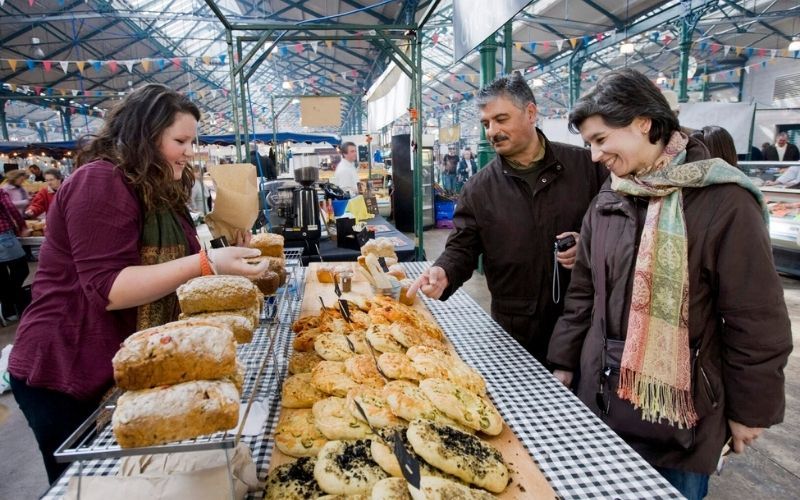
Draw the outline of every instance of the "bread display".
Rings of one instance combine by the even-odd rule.
[[[316,457],[318,453],[327,440],[317,428],[314,422],[313,412],[309,407],[304,409],[288,410],[283,411],[275,432],[275,444],[284,454],[294,457]]]
[[[251,342],[257,322],[254,324],[253,314],[242,310],[238,311],[227,311],[207,313],[202,313],[195,315],[181,315],[180,319],[185,320],[185,324],[189,325],[205,323],[211,323],[227,329],[231,330],[237,343],[243,344]]]
[[[135,390],[202,379],[219,379],[236,375],[236,357],[235,344],[232,332],[226,328],[222,328],[212,323],[178,321],[138,332],[127,338],[112,360],[115,381],[120,388],[128,390]]]
[[[193,278],[176,290],[182,312],[186,314],[192,314],[240,309],[254,309],[263,299],[258,289],[249,279],[238,276],[216,275]]]
[[[287,378],[283,385],[281,405],[287,408],[311,408],[315,402],[325,398],[326,394],[315,388],[311,383],[311,373],[302,373]]]
[[[410,422],[407,437],[415,452],[431,465],[464,481],[497,493],[502,492],[509,482],[508,470],[499,451],[475,436],[461,431],[454,427],[440,424],[427,420],[417,420]]]
[[[362,439],[355,441],[332,441],[326,444],[319,453],[314,469],[314,476],[322,490],[331,494],[345,495],[366,494],[370,492],[374,484],[388,476],[372,459],[369,440]]]
[[[271,233],[260,233],[252,236],[250,242],[250,247],[259,249],[262,256],[279,257],[284,257],[284,239],[282,235]]]
[[[279,466],[269,473],[266,483],[266,493],[265,500],[304,500],[318,498],[325,493],[318,486],[314,474],[316,459],[307,457]]]
[[[125,448],[149,446],[196,437],[202,435],[233,428],[237,424],[239,411],[239,394],[232,383],[224,381],[214,381],[198,380],[175,385],[137,391],[128,391],[119,397],[112,418],[113,433],[121,447]]]

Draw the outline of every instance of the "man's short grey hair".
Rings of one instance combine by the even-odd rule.
[[[485,87],[480,90],[477,96],[476,101],[479,108],[485,107],[489,101],[493,100],[499,97],[504,97],[512,101],[517,108],[525,109],[529,103],[536,104],[535,98],[533,92],[519,72],[515,72],[510,76],[501,76]]]

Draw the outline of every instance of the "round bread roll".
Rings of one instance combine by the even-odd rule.
[[[400,425],[404,422],[393,414],[381,390],[367,387],[360,387],[349,390],[346,399],[348,409],[353,416],[360,421],[364,421],[364,418],[357,408],[355,403],[357,402],[366,415],[369,424],[374,428],[382,428]]]
[[[323,360],[315,351],[311,351],[307,352],[294,352],[291,357],[288,363],[288,369],[290,374],[310,373],[313,368]]]
[[[476,485],[498,494],[505,489],[509,481],[509,474],[501,453],[490,445],[477,437],[459,430],[454,427],[426,420],[417,419],[410,423],[407,433],[408,440],[415,452],[431,465],[468,483]]]
[[[309,407],[302,409],[285,409],[281,412],[281,416],[275,432],[275,443],[279,450],[287,455],[295,457],[316,457],[319,451],[327,441],[324,435],[319,431],[314,422],[313,412]]]
[[[417,381],[422,379],[422,375],[414,367],[411,360],[407,355],[400,353],[385,352],[378,357],[377,364],[386,376],[392,379],[404,379]]]
[[[282,235],[271,233],[259,233],[252,236],[250,242],[250,247],[260,249],[262,256],[283,257],[284,255],[284,239]]]
[[[335,396],[344,398],[349,390],[359,385],[346,373],[344,362],[326,361],[322,361],[311,370],[311,381],[312,385],[322,392]]]
[[[257,286],[263,295],[271,295],[275,294],[279,287],[281,282],[281,278],[279,274],[270,270],[266,270],[261,276],[252,279],[253,283]]]
[[[378,371],[375,360],[370,354],[357,354],[344,361],[347,374],[358,384],[362,384],[366,386],[378,388],[383,387],[386,381]]]
[[[389,331],[389,325],[380,325],[376,324],[369,327],[366,332],[366,337],[372,345],[375,350],[384,353],[388,352],[397,353],[404,352],[404,347],[398,342],[397,342]]]
[[[454,420],[465,426],[485,433],[489,435],[499,435],[503,428],[503,420],[493,404],[473,392],[466,389],[447,380],[430,378],[421,381],[419,388],[438,409]]]
[[[314,349],[319,356],[329,361],[343,361],[354,355],[354,351],[350,349],[350,345],[346,336],[342,334],[328,333],[324,333],[316,337],[314,344]]]
[[[288,377],[283,385],[282,394],[281,405],[286,408],[311,408],[314,403],[326,397],[326,394],[316,389],[312,382],[312,377],[311,373],[302,373]]]
[[[305,500],[311,498],[316,498],[324,493],[319,487],[314,476],[314,470],[316,462],[316,458],[303,457],[293,462],[278,466],[268,475],[266,483],[266,493],[265,500]]]
[[[334,440],[340,439],[344,440],[361,439],[369,437],[372,433],[369,427],[362,421],[355,418],[347,408],[346,398],[330,397],[315,403],[312,409],[315,424],[319,430],[327,439]]]
[[[387,477],[385,472],[372,460],[369,440],[362,439],[353,442],[337,441],[332,441],[326,444],[320,452],[314,470],[314,475],[320,487],[327,493],[343,495],[366,494],[370,492],[375,483]]]

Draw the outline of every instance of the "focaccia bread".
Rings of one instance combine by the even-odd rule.
[[[236,371],[236,353],[233,335],[229,329],[220,327],[212,323],[198,322],[194,324],[179,321],[137,332],[127,338],[112,360],[115,381],[120,388],[128,390],[136,390],[202,379],[219,379],[234,375]]]
[[[386,379],[378,372],[375,359],[369,354],[357,354],[344,361],[346,372],[356,383],[375,388],[380,388],[385,385]]]
[[[294,352],[288,362],[288,370],[290,374],[310,373],[314,367],[324,360],[314,351],[310,351],[308,352]]]
[[[314,349],[319,356],[330,361],[343,361],[355,354],[350,348],[348,340],[344,334],[324,333],[316,337],[314,341]]]
[[[394,453],[395,439],[400,439],[408,454],[412,457],[417,459],[420,464],[420,476],[434,476],[443,477],[457,481],[458,479],[434,467],[426,462],[419,456],[414,451],[407,439],[407,425],[389,427],[377,430],[379,436],[371,440],[371,450],[373,458],[389,475],[399,478],[403,477],[400,465]]]
[[[259,249],[262,256],[279,257],[284,257],[284,236],[272,233],[259,233],[252,236],[250,242],[250,247]]]
[[[317,428],[314,422],[312,409],[282,409],[280,420],[275,430],[275,442],[280,451],[287,455],[295,457],[316,457],[319,451],[327,440]]]
[[[176,291],[182,312],[186,314],[192,314],[240,309],[251,309],[264,300],[258,289],[248,278],[239,276],[217,275],[195,277],[179,287]]]
[[[460,428],[460,425],[437,408],[433,404],[419,387],[409,381],[403,380],[395,380],[386,384],[383,389],[383,395],[386,399],[393,413],[397,416],[406,420],[423,419],[427,419],[446,424],[455,426]]]
[[[433,404],[438,409],[457,422],[472,429],[483,432],[489,435],[499,435],[503,428],[503,420],[493,404],[475,393],[447,380],[431,378],[421,381],[419,387]]]
[[[407,437],[415,452],[431,465],[464,481],[486,489],[492,492],[499,493],[505,489],[509,480],[509,474],[501,453],[492,446],[473,435],[460,431],[454,427],[440,424],[431,421],[418,419],[411,422],[407,432]]]
[[[374,484],[388,476],[372,459],[370,448],[370,440],[363,439],[355,441],[332,441],[326,444],[319,453],[314,470],[314,475],[319,485],[326,493],[344,495],[365,494],[370,492]]]
[[[347,407],[346,398],[330,397],[314,403],[312,410],[315,424],[321,433],[327,438],[331,440],[343,439],[344,440],[361,439],[371,436],[372,432],[368,426],[364,422],[353,417]]]
[[[386,376],[392,379],[402,379],[418,381],[424,377],[415,369],[410,358],[402,353],[385,352],[378,357],[377,364]]]
[[[365,421],[363,417],[356,406],[356,401],[364,412],[371,427],[376,428],[382,428],[400,425],[404,422],[393,414],[381,390],[367,387],[360,387],[349,390],[346,398],[347,406],[352,416],[361,421]]]
[[[231,330],[237,343],[243,344],[251,342],[256,325],[253,321],[253,315],[248,313],[243,310],[238,311],[227,311],[207,313],[202,313],[190,316],[181,314],[180,319],[186,321],[187,325],[197,324],[201,322],[214,323]]]
[[[494,500],[495,496],[483,490],[469,487],[449,479],[423,474],[420,480],[420,498],[427,500]],[[397,477],[391,477],[380,481],[373,486],[371,500],[413,500],[409,491],[408,484],[404,479]]]
[[[320,391],[313,386],[311,382],[311,373],[302,373],[287,378],[283,385],[282,394],[281,405],[286,408],[311,408],[315,402],[325,398],[326,394]]]
[[[405,348],[398,342],[394,338],[388,329],[392,328],[388,325],[373,324],[366,330],[366,338],[372,345],[375,350],[384,353],[388,352],[395,353],[400,353],[405,351]]]
[[[128,391],[119,397],[112,418],[113,433],[121,447],[125,448],[149,446],[187,439],[233,428],[237,425],[240,403],[239,393],[231,382],[199,380],[175,385],[137,391]]]
[[[304,500],[318,498],[325,493],[320,489],[314,476],[314,469],[316,458],[303,457],[293,462],[278,466],[268,475],[266,483],[266,493],[265,500]]]
[[[406,352],[407,356],[412,359],[412,364],[424,378],[443,378],[480,395],[486,395],[486,382],[478,372],[456,357],[435,349],[424,346],[414,346]]]
[[[318,390],[331,395],[344,398],[349,390],[359,385],[346,373],[346,369],[343,362],[329,361],[322,361],[313,368],[311,372],[311,382]]]

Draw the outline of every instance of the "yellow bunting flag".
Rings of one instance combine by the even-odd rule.
[[[142,59],[141,62],[142,67],[144,70],[145,71],[149,71],[150,66],[151,64],[151,60],[149,59]]]
[[[743,47],[736,47],[736,49],[735,51],[737,56],[741,55],[744,49]]]
[[[574,50],[578,41],[578,39],[576,38],[570,38],[569,40],[570,44]]]
[[[334,41],[332,40],[326,40],[325,43],[328,48],[332,48],[334,44]]]
[[[12,70],[12,71],[16,71],[17,63],[18,65],[18,60],[14,59],[9,59],[8,62]]]
[[[522,46],[522,43],[520,42],[514,42],[514,46],[517,50],[521,50]]]
[[[78,68],[80,73],[83,74],[86,61],[75,61],[76,65]]]
[[[211,56],[209,56],[205,55],[207,56],[202,56],[202,60],[205,65],[210,65],[211,63]]]

